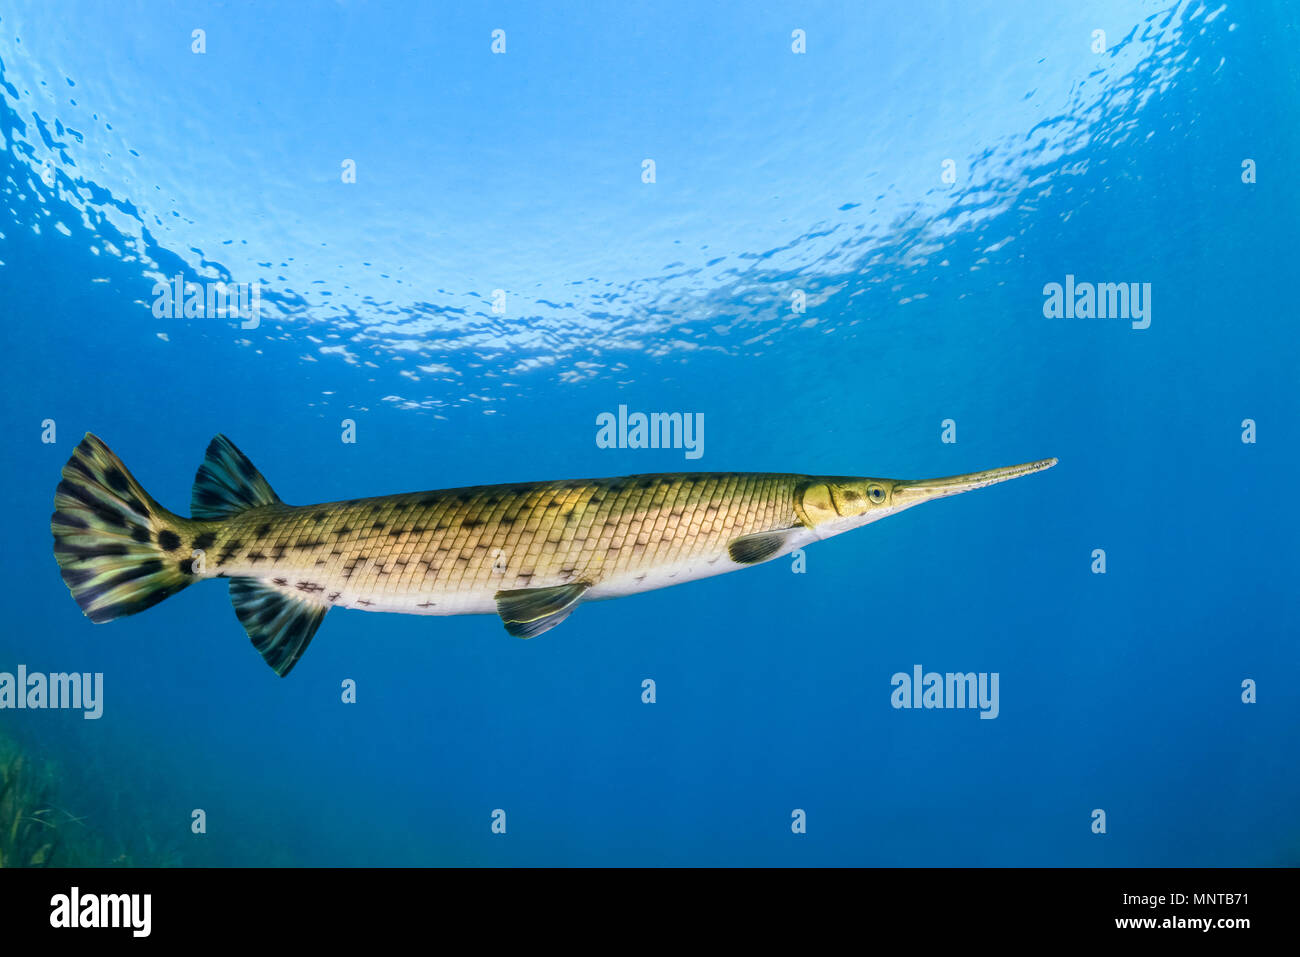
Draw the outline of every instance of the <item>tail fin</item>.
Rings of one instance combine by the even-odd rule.
[[[62,480],[57,487],[51,524],[55,554],[64,579],[78,605],[93,622],[100,623],[144,611],[198,579],[192,572],[189,549],[181,547],[192,538],[194,523],[163,508],[147,494],[114,453],[97,437],[88,432],[62,470]]]

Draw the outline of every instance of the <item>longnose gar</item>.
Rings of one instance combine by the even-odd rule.
[[[97,624],[142,611],[204,577],[229,577],[232,605],[257,650],[281,677],[294,668],[329,608],[434,615],[498,613],[510,634],[529,639],[559,625],[581,602],[623,596],[717,575],[777,558],[805,545],[859,527],[931,500],[983,487],[1052,467],[1056,458],[930,481],[758,473],[678,473],[469,487],[299,506],[285,505],[243,453],[221,434],[212,441],[194,482],[188,520],[158,505],[103,442],[88,432],[63,469],[50,526],[62,577],[85,614]]]

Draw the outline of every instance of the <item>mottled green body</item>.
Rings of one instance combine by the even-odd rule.
[[[496,613],[496,592],[582,582],[591,586],[587,600],[647,590],[743,567],[728,558],[728,543],[750,533],[799,527],[794,498],[806,476],[732,473],[699,473],[486,486],[397,495],[297,507],[276,504],[250,509],[218,522],[192,523],[185,545],[203,548],[205,575],[255,578],[317,603],[348,608],[426,614]]]

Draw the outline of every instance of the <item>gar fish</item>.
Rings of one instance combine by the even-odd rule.
[[[749,567],[934,499],[977,489],[1051,467],[1056,458],[946,478],[921,480],[759,473],[677,473],[468,487],[298,506],[285,505],[245,455],[222,434],[213,439],[193,484],[190,519],[174,514],[155,502],[102,440],[88,432],[62,470],[50,526],[62,577],[86,616],[98,624],[141,611],[206,577],[229,578],[233,607],[256,649],[281,677],[293,668],[331,607],[430,615],[498,614],[510,634],[528,639],[557,626],[583,602],[639,593]]]

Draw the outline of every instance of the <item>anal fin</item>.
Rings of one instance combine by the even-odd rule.
[[[295,665],[307,647],[330,606],[286,594],[262,580],[250,578],[232,578],[230,582],[230,597],[236,613],[257,650],[278,675],[285,676]]]
[[[509,634],[527,639],[544,633],[562,622],[573,612],[590,585],[580,582],[557,586],[499,591],[495,596],[498,612]]]

